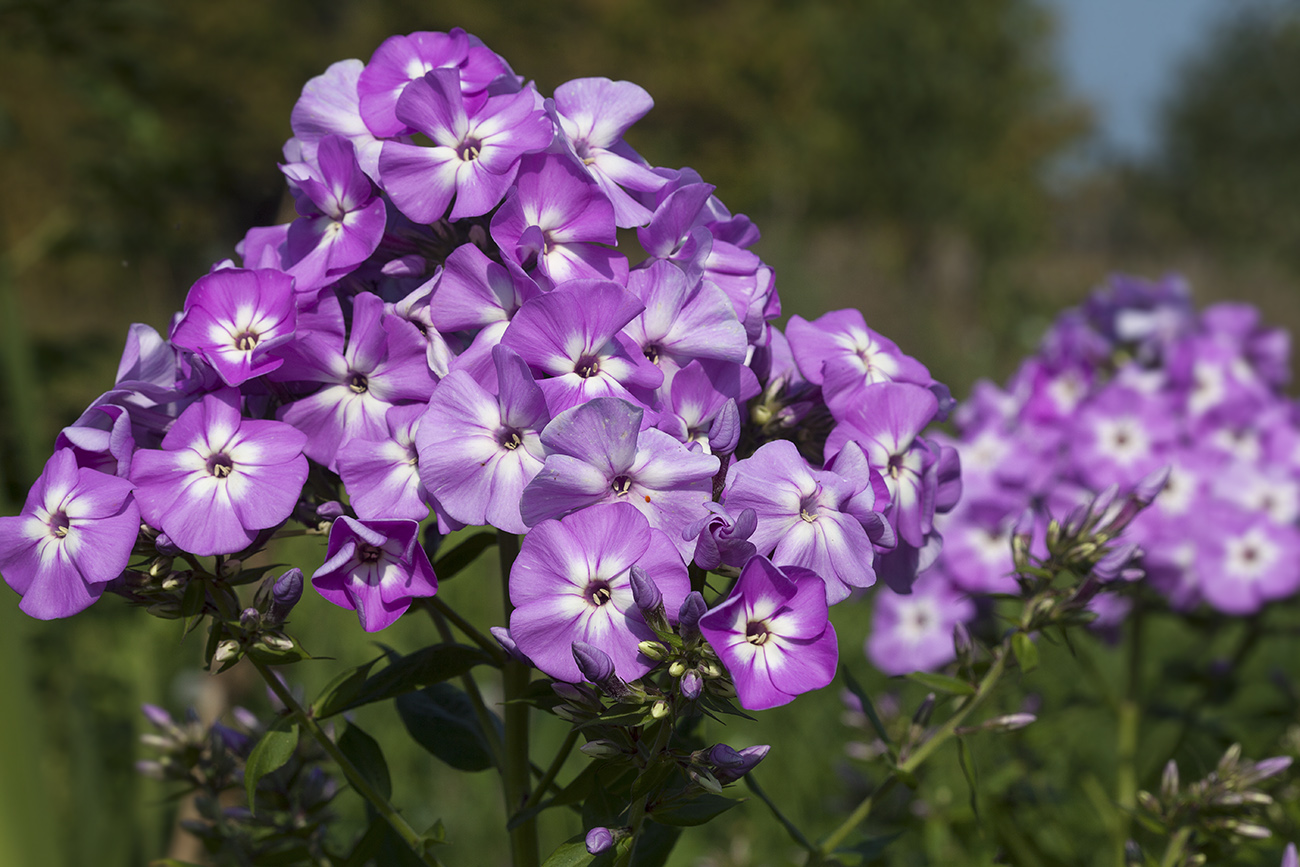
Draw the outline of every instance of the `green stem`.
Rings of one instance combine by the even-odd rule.
[[[491,656],[498,668],[506,663],[506,656],[501,647],[494,639],[484,635],[468,621],[443,600],[435,596],[418,599],[416,604],[435,617],[440,616],[446,618],[474,643]],[[447,636],[446,641],[453,640]]]
[[[777,806],[757,782],[752,773],[748,773],[743,778],[747,786],[770,810],[774,816],[795,842],[810,852],[816,852],[817,847],[809,841],[805,834],[790,820],[781,812]]]
[[[1123,867],[1127,863],[1126,846],[1130,831],[1132,814],[1136,807],[1137,780],[1136,761],[1141,710],[1139,701],[1141,678],[1143,624],[1141,603],[1135,606],[1131,620],[1132,628],[1128,651],[1128,677],[1124,699],[1119,703],[1116,748],[1117,753],[1116,802],[1119,808],[1114,830],[1113,846],[1118,867]]]
[[[655,740],[638,774],[638,779],[662,752],[666,749],[674,729],[675,707],[672,712],[660,721]],[[644,822],[649,800],[653,793],[648,793],[643,797],[633,800],[629,806],[628,821],[632,835],[632,848],[628,850],[628,862],[634,857],[637,838]],[[633,788],[637,787],[634,781]]]
[[[1006,661],[1011,654],[1009,637],[994,652],[993,662],[975,691],[942,725],[913,752],[907,756],[878,788],[865,798],[845,820],[820,843],[807,862],[809,866],[823,863],[855,828],[868,817],[878,798],[889,791],[903,777],[910,776],[939,748],[954,736],[956,730],[989,695],[998,683],[1006,668]]]
[[[503,708],[504,740],[501,769],[507,816],[512,816],[524,806],[528,799],[531,779],[529,749],[529,706],[520,700],[527,689],[530,678],[530,667],[516,660],[507,658],[503,666],[503,690],[505,703]],[[510,831],[513,867],[538,867],[539,862],[536,818],[529,818]],[[504,614],[507,624],[513,609],[509,592],[510,572],[519,550],[519,541],[516,535],[499,530],[498,538]]]
[[[569,732],[550,765],[541,776],[534,788],[532,793],[524,805],[524,809],[531,809],[539,804],[551,786],[578,740],[579,734],[577,728],[571,728]]]
[[[265,664],[249,656],[250,661],[277,697],[297,718],[304,729],[313,737],[340,768],[351,786],[382,816],[422,862],[430,867],[437,867],[438,862],[424,853],[420,834],[404,819],[384,796],[373,788],[366,779],[310,714],[299,704],[294,696]]]
[[[1161,867],[1179,867],[1192,833],[1192,827],[1183,827],[1178,830],[1170,840],[1161,861]]]

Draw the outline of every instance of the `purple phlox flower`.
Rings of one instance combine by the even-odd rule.
[[[553,415],[598,397],[612,396],[648,403],[647,391],[658,387],[663,381],[663,373],[646,359],[621,329],[642,311],[642,305],[631,293],[612,281],[574,281],[528,301],[519,309],[501,339],[501,344],[515,350],[536,370],[549,375],[539,383]]]
[[[756,552],[755,545],[748,540],[757,527],[757,513],[752,509],[745,509],[734,517],[720,504],[708,501],[705,506],[709,514],[685,527],[682,532],[685,540],[695,539],[694,561],[697,566],[707,571],[715,569],[724,564],[739,568]]]
[[[767,337],[768,323],[781,314],[780,295],[776,292],[774,271],[755,254],[715,238],[710,252],[704,261],[704,282],[721,288],[731,301],[735,312],[745,328],[747,336],[752,344],[760,346]]]
[[[1091,393],[1095,378],[1095,369],[1080,365],[1058,366],[1049,365],[1037,359],[1030,359],[1023,364],[1013,380],[1011,388],[1019,397],[1023,406],[1022,419],[1047,424],[1060,424],[1072,418]]]
[[[540,670],[555,678],[576,683],[583,679],[570,647],[576,642],[584,642],[601,650],[612,659],[615,674],[624,681],[635,680],[652,669],[656,663],[638,653],[638,643],[655,638],[635,604],[630,581],[630,566],[639,564],[659,587],[669,610],[675,610],[690,589],[686,568],[670,538],[651,527],[643,515],[623,502],[580,510],[559,520],[547,520],[535,525],[525,538],[509,577],[510,599],[515,608],[510,619],[510,635]]]
[[[165,532],[178,547],[196,555],[231,554],[246,548],[262,531],[277,526],[292,514],[309,470],[303,452],[308,436],[285,423],[240,418],[237,394],[231,389],[207,396],[184,411],[162,441],[161,450],[136,450],[130,472],[144,522]]]
[[[491,92],[511,93],[519,90],[519,81],[503,58],[486,48],[480,40],[459,28],[446,32],[417,32],[389,37],[377,48],[357,80],[359,114],[375,136],[388,137],[403,135],[416,130],[399,113],[400,97],[409,84],[437,69],[447,70],[471,113],[481,106]]]
[[[1082,311],[1092,326],[1108,340],[1121,344],[1136,345],[1138,359],[1148,362],[1158,359],[1168,345],[1191,329],[1193,317],[1189,286],[1183,278],[1172,274],[1155,281],[1126,275],[1112,275],[1107,285],[1092,293],[1082,306]]]
[[[133,497],[131,481],[78,465],[72,449],[58,449],[47,462],[18,515],[0,517],[0,570],[6,583],[23,598],[18,608],[30,616],[43,619],[65,618],[86,608],[100,597],[106,584],[119,576],[126,568],[140,528],[140,511]]]
[[[625,285],[628,275],[627,258],[610,247],[618,245],[613,207],[597,183],[591,179],[580,162],[569,153],[553,150],[523,157],[515,185],[491,221],[491,237],[498,245],[504,258],[514,261],[545,287],[580,278],[613,280]]]
[[[186,299],[184,315],[172,330],[173,343],[203,356],[227,386],[238,386],[251,379],[278,369],[283,363],[278,350],[293,339],[297,321],[293,279],[281,271],[268,269],[248,270],[231,268],[217,271],[204,276],[195,283]]]
[[[708,227],[702,224],[704,209],[715,188],[711,185],[697,182],[683,185],[669,191],[667,187],[660,190],[658,204],[648,224],[637,229],[637,236],[642,246],[651,258],[671,261],[685,273],[688,285],[693,285],[702,277],[705,261],[712,249],[714,238]]]
[[[520,516],[520,501],[524,490],[542,468],[545,454],[539,435],[551,419],[541,390],[533,380],[526,363],[508,347],[498,346],[493,352],[498,392],[494,395],[462,371],[454,371],[436,386],[416,438],[420,477],[425,488],[448,514],[465,524],[489,524],[511,533],[527,532],[527,526]]]
[[[940,487],[939,475],[940,449],[919,436],[937,412],[937,400],[928,389],[910,383],[882,382],[863,388],[860,399],[847,413],[830,435],[826,444],[826,457],[831,458],[850,440],[862,447],[871,466],[881,472],[890,494],[890,505],[886,513],[901,539],[913,547],[922,548],[931,529]],[[945,480],[950,486],[955,452],[945,462]],[[945,493],[945,500],[953,500],[953,494],[950,488]]]
[[[1216,501],[1207,505],[1207,518],[1212,519],[1213,532],[1205,541],[1206,561],[1203,565],[1201,591],[1210,606],[1229,614],[1244,615],[1258,611],[1265,602],[1288,597],[1300,589],[1300,530],[1293,526],[1276,524],[1266,516],[1249,512],[1228,502]]]
[[[349,59],[332,64],[323,74],[308,80],[291,113],[291,125],[294,135],[284,146],[283,152],[287,162],[315,164],[317,151],[322,140],[331,135],[343,136],[351,142],[356,150],[358,163],[371,179],[378,179],[378,159],[382,144],[366,125],[360,114],[357,83],[365,65],[358,59]]]
[[[883,382],[908,382],[927,388],[934,382],[928,370],[916,360],[905,354],[894,343],[868,327],[860,311],[851,309],[827,313],[810,323],[797,315],[790,318],[786,331],[792,353],[807,381],[822,385],[827,403],[838,418],[846,414],[847,409],[859,400],[866,386]]]
[[[684,561],[690,558],[693,545],[682,537],[683,528],[704,514],[704,504],[712,499],[712,480],[720,468],[719,458],[694,452],[662,431],[651,428],[641,430],[643,410],[618,398],[598,398],[557,415],[542,432],[541,441],[547,452],[544,467],[524,490],[520,506],[522,518],[528,526],[601,503],[628,502],[647,517],[649,525],[668,534]]]
[[[711,454],[729,454],[735,450],[741,433],[741,417],[739,407],[758,392],[758,381],[747,367],[726,362],[707,360],[691,362],[674,376],[664,401],[666,405],[657,418],[656,427],[687,443],[695,442]]]
[[[278,417],[308,434],[307,456],[333,470],[338,450],[352,438],[379,440],[388,435],[385,416],[389,408],[400,403],[427,401],[435,384],[427,363],[426,340],[411,323],[384,313],[384,302],[376,295],[365,293],[354,297],[351,330],[345,346],[341,335],[342,313],[336,296],[324,295],[319,306],[323,329],[305,330],[285,352],[286,362],[274,379],[324,384],[321,389],[280,409]]]
[[[1211,480],[1211,488],[1216,496],[1236,504],[1248,510],[1266,515],[1278,524],[1295,524],[1300,517],[1300,480],[1291,474],[1278,472],[1276,467],[1241,461],[1232,461],[1220,469]],[[1161,505],[1165,496],[1163,492],[1156,502]]]
[[[1053,368],[1078,367],[1093,369],[1105,363],[1115,348],[1113,341],[1098,333],[1081,310],[1067,310],[1051,325],[1040,342],[1037,357]]]
[[[1098,393],[1078,414],[1071,446],[1071,460],[1079,475],[1086,483],[1097,489],[1116,483],[1128,486],[1167,463],[1166,452],[1173,444],[1178,434],[1177,414],[1168,401],[1120,387],[1109,387]]]
[[[747,359],[748,343],[744,327],[737,318],[729,300],[717,286],[697,282],[691,285],[682,271],[668,262],[659,259],[648,267],[635,270],[628,276],[628,290],[645,305],[644,311],[624,327],[624,333],[634,341],[644,356],[665,371],[665,385],[670,382],[675,371],[698,359],[710,359],[743,365]]]
[[[653,100],[642,87],[627,81],[614,82],[606,78],[584,78],[566,82],[555,89],[553,102],[556,124],[563,132],[565,140],[613,205],[617,226],[625,228],[644,225],[650,218],[652,212],[625,192],[624,188],[644,193],[656,191],[666,183],[666,179],[650,170],[643,159],[621,139],[627,130],[653,107]]]
[[[838,660],[836,632],[828,619],[826,586],[816,574],[795,566],[779,568],[763,556],[755,556],[747,562],[730,597],[701,618],[700,629],[731,675],[742,707],[754,711],[786,704],[800,694],[829,685],[834,676]]]
[[[517,265],[508,260],[503,264],[494,263],[476,245],[466,244],[456,249],[448,258],[429,300],[429,319],[442,333],[477,331],[472,341],[454,360],[452,369],[463,370],[485,385],[495,376],[491,350],[500,342],[513,316],[525,302],[540,294],[541,290]]]
[[[867,587],[875,582],[873,541],[887,541],[888,526],[879,513],[873,510],[875,499],[870,479],[863,473],[853,480],[830,471],[812,469],[790,441],[780,440],[764,444],[750,457],[730,465],[722,501],[732,515],[751,509],[757,514],[757,527],[750,538],[760,555],[770,555],[776,564],[808,568],[826,583],[826,596],[832,605],[848,596],[852,587]]]
[[[944,535],[944,550],[940,563],[943,571],[957,587],[971,593],[1018,593],[1019,588],[1013,574],[1011,539],[1013,528],[1024,511],[1024,498],[1008,493],[966,501],[944,521],[935,520]],[[1032,537],[1033,524],[1029,528]]]
[[[1221,302],[1205,308],[1200,317],[1201,327],[1215,338],[1233,347],[1250,365],[1261,379],[1274,388],[1283,388],[1290,380],[1290,343],[1289,332],[1282,328],[1264,328],[1260,322],[1260,311],[1254,306],[1239,302]]]
[[[390,305],[385,305],[385,312],[411,323],[426,340],[426,360],[433,376],[440,379],[448,374],[452,364],[456,358],[456,354],[446,337],[433,323],[429,313],[429,299],[437,278],[436,277],[419,285],[406,296]]]
[[[755,745],[736,750],[725,744],[716,744],[708,753],[709,762],[712,767],[715,778],[723,785],[739,780],[756,767],[767,755],[772,747],[768,745]]]
[[[1185,399],[1186,412],[1194,417],[1213,414],[1222,417],[1252,417],[1269,401],[1270,389],[1232,341],[1217,339],[1213,336],[1198,335],[1179,341],[1172,349],[1167,367],[1170,379]]]
[[[71,425],[63,429],[56,438],[55,451],[67,448],[73,450],[78,466],[98,470],[107,474],[125,477],[129,474],[131,457],[136,445],[131,430],[131,418],[128,410],[121,406],[108,403],[92,405]]]
[[[340,448],[336,461],[339,474],[348,493],[350,504],[360,519],[369,520],[400,518],[421,521],[429,514],[429,499],[420,481],[416,443],[421,417],[426,409],[418,403],[391,407],[386,414],[387,436],[378,440],[353,438]]]
[[[95,406],[114,405],[125,407],[130,415],[131,432],[137,446],[157,447],[166,430],[183,409],[210,389],[203,375],[194,376],[193,365],[182,364],[182,357],[190,354],[165,339],[150,326],[137,323],[131,326],[118,370],[114,388],[93,401]]]
[[[299,218],[292,222],[287,232],[285,254],[291,265],[286,271],[295,278],[295,291],[313,297],[319,290],[349,274],[378,248],[386,225],[386,203],[377,193],[369,176],[361,169],[352,143],[342,136],[328,135],[318,145],[316,168],[299,164],[284,167],[285,173],[300,193],[295,197]]]
[[[241,241],[236,244],[235,249],[243,268],[253,270],[271,269],[284,270],[288,267],[287,258],[287,244],[289,223],[276,225],[250,228]],[[222,270],[227,267],[233,267],[234,263],[226,260],[212,271]]]
[[[335,521],[331,528],[325,562],[312,576],[312,584],[326,600],[341,607],[355,610],[364,630],[370,632],[385,628],[406,612],[414,598],[434,596],[437,590],[437,580],[428,557],[418,539],[419,524],[412,520],[358,520],[344,516]]]
[[[401,212],[416,223],[431,224],[443,218],[451,204],[450,220],[486,214],[499,204],[516,177],[523,154],[547,147],[554,137],[553,124],[539,105],[539,97],[532,88],[489,98],[478,111],[471,111],[462,96],[456,71],[436,68],[404,87],[395,111],[402,122],[426,136],[434,146],[425,147],[400,141],[385,141],[379,160],[381,185]]]
[[[904,595],[882,589],[875,593],[871,632],[865,646],[866,655],[875,667],[887,675],[899,675],[917,671],[935,671],[957,658],[953,637],[955,627],[973,620],[976,612],[974,604],[967,596],[951,585],[941,572],[934,571],[918,576],[909,595]]]
[[[541,293],[536,284],[513,263],[497,264],[474,244],[466,244],[459,247],[448,256],[428,302],[430,322],[440,331],[451,332],[484,328],[499,323],[508,323],[518,309],[527,301]]]

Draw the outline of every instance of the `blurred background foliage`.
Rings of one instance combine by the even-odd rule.
[[[567,4],[496,0],[459,4],[406,0],[0,0],[0,395],[0,505],[13,514],[61,428],[111,382],[128,323],[141,320],[162,329],[195,278],[231,251],[248,227],[286,220],[291,211],[276,164],[300,87],[339,58],[366,58],[388,34],[464,26],[548,92],[572,77],[601,76],[638,82],[657,104],[627,137],[655,165],[695,167],[733,210],[750,214],[765,231],[757,251],[775,267],[787,315],[853,306],[964,396],[977,375],[1003,379],[1055,313],[1113,270],[1187,273],[1200,299],[1249,298],[1276,324],[1300,327],[1295,295],[1300,259],[1300,3],[1240,3],[1187,65],[1167,108],[1160,147],[1140,161],[1080,159],[1090,140],[1089,108],[1065,90],[1053,59],[1053,17],[1038,0],[578,0]],[[214,714],[234,700],[265,710],[266,700],[235,672],[216,680],[193,675],[198,643],[179,644],[176,629],[109,600],[65,625],[25,623],[10,599],[0,610],[0,864],[139,864],[168,850],[178,806],[133,773],[143,700]],[[1015,851],[1014,864],[1093,863],[1052,836],[1052,821],[1099,831],[1106,819],[1061,785],[1103,762],[1076,751],[1016,775],[1001,772],[1050,755],[1007,744],[987,762],[994,800],[977,823],[956,770],[925,784],[944,809],[928,814],[915,863],[961,863],[953,852]],[[727,734],[732,742],[780,742],[762,775],[797,819],[821,833],[861,789],[862,778],[844,764],[839,698],[829,689]],[[398,786],[454,832],[448,863],[497,864],[502,847],[497,798],[485,777],[469,789],[406,740],[395,720],[362,720],[384,744],[395,743]],[[715,829],[689,835],[677,863],[780,864],[791,847],[752,801]],[[1041,700],[1103,735],[1090,749],[1105,753],[1110,724],[1097,706],[1117,664],[1103,644],[1093,644],[1099,674],[1089,683],[1025,682]],[[297,618],[308,648],[355,664],[374,652],[347,614],[313,599]],[[1297,709],[1273,690],[1267,723],[1251,730],[1230,715],[1178,747],[1202,765],[1233,736],[1266,750]],[[1187,646],[1192,681],[1207,671],[1222,623],[1197,631],[1167,624],[1169,646]],[[845,659],[858,666],[864,618],[842,617]],[[406,624],[385,640],[407,650],[431,640],[424,623]],[[1293,655],[1293,631],[1281,628],[1268,665]],[[487,573],[451,585],[467,605],[492,610],[468,588]],[[321,557],[316,548],[284,554],[310,571]],[[557,817],[552,836],[575,832],[576,817]],[[464,825],[487,810],[492,822]]]

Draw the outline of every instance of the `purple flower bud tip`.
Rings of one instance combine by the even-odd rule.
[[[719,743],[712,748],[709,753],[709,763],[718,769],[736,769],[744,766],[745,760],[740,753],[728,745]]]
[[[1287,756],[1279,756],[1262,760],[1255,764],[1253,777],[1257,780],[1263,780],[1277,775],[1289,768],[1292,763],[1292,758]]]
[[[1149,505],[1164,488],[1168,482],[1171,472],[1171,466],[1165,466],[1151,473],[1138,482],[1133,492],[1134,499],[1143,505]]]
[[[585,837],[585,844],[589,854],[596,855],[611,849],[614,843],[613,833],[607,827],[597,827],[590,830]]]
[[[1300,867],[1300,855],[1298,855],[1295,843],[1289,843],[1286,848],[1280,867]]]
[[[235,721],[242,727],[251,731],[255,731],[261,727],[261,723],[255,714],[241,706],[237,706],[232,709],[231,714]]]
[[[243,610],[240,615],[239,620],[240,626],[245,629],[252,629],[256,628],[260,621],[260,612],[255,608],[250,607]]]
[[[770,750],[770,745],[755,745],[736,751],[724,744],[718,744],[710,751],[709,758],[715,770],[715,777],[724,785],[736,781],[754,769],[766,756]]]
[[[173,557],[181,554],[181,549],[164,533],[159,533],[154,542],[155,548],[159,554],[169,557]]]
[[[573,642],[572,651],[576,663],[583,676],[593,683],[599,684],[609,680],[614,674],[614,663],[611,657],[602,650],[584,642]]]
[[[633,565],[630,570],[630,579],[634,601],[638,609],[645,611],[651,611],[662,605],[662,593],[646,571],[638,565]]]
[[[685,672],[681,678],[680,683],[681,694],[685,698],[692,701],[699,697],[703,684],[703,680],[698,671],[692,669]]]
[[[292,568],[279,577],[274,584],[272,591],[272,597],[276,605],[290,608],[297,604],[301,597],[304,585],[304,577],[301,569]]]
[[[698,624],[700,619],[707,611],[707,605],[701,593],[694,591],[686,596],[679,610],[680,632],[685,639],[689,633],[692,637],[698,633]]]
[[[316,510],[317,517],[323,520],[334,520],[344,515],[345,510],[341,503],[337,501],[327,501],[319,505]]]
[[[1028,538],[1032,536],[1036,521],[1036,517],[1033,508],[1026,508],[1021,514],[1015,523],[1012,531],[1014,536]]]
[[[489,628],[489,631],[510,657],[531,665],[531,661],[518,647],[516,643],[511,636],[508,628],[504,627],[495,626]]]
[[[150,704],[143,704],[141,710],[145,717],[156,727],[165,729],[174,725],[173,721],[169,713],[160,707]]]

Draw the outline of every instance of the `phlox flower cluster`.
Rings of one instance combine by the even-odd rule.
[[[475,37],[457,30],[391,37],[367,61],[343,60],[307,83],[294,110],[281,168],[298,211],[291,223],[250,229],[234,253],[197,281],[166,333],[134,325],[114,386],[63,433],[21,516],[0,519],[0,568],[30,614],[48,619],[78,612],[119,580],[133,555],[246,556],[288,520],[332,522],[325,561],[310,581],[329,602],[355,610],[365,630],[383,629],[438,586],[417,530],[426,521],[435,535],[478,524],[525,536],[508,585],[514,612],[501,639],[545,673],[573,683],[587,677],[571,648],[611,663],[614,678],[634,681],[657,665],[638,646],[654,637],[633,585],[667,612],[661,625],[706,637],[747,707],[770,707],[830,681],[837,653],[827,608],[878,578],[903,591],[940,551],[935,518],[955,506],[960,492],[957,451],[922,433],[952,402],[924,366],[848,309],[775,328],[781,307],[773,271],[753,250],[759,229],[727,208],[694,170],[654,167],[623,136],[654,104],[635,83],[595,78],[572,80],[545,96]]]
[[[1154,281],[1116,276],[1077,308],[1065,311],[1004,387],[981,381],[954,415],[965,489],[961,505],[940,521],[946,544],[932,580],[963,594],[1016,592],[1009,539],[1026,508],[1036,514],[1040,541],[1048,515],[1065,521],[1075,508],[1111,487],[1130,488],[1165,467],[1169,475],[1153,504],[1135,517],[1123,536],[1140,551],[1147,580],[1178,610],[1204,605],[1230,615],[1248,615],[1300,588],[1300,412],[1284,391],[1289,379],[1289,335],[1264,325],[1257,309],[1243,303],[1221,303],[1196,311],[1186,284],[1176,276]],[[1102,623],[1124,616],[1122,597],[1096,596]]]

